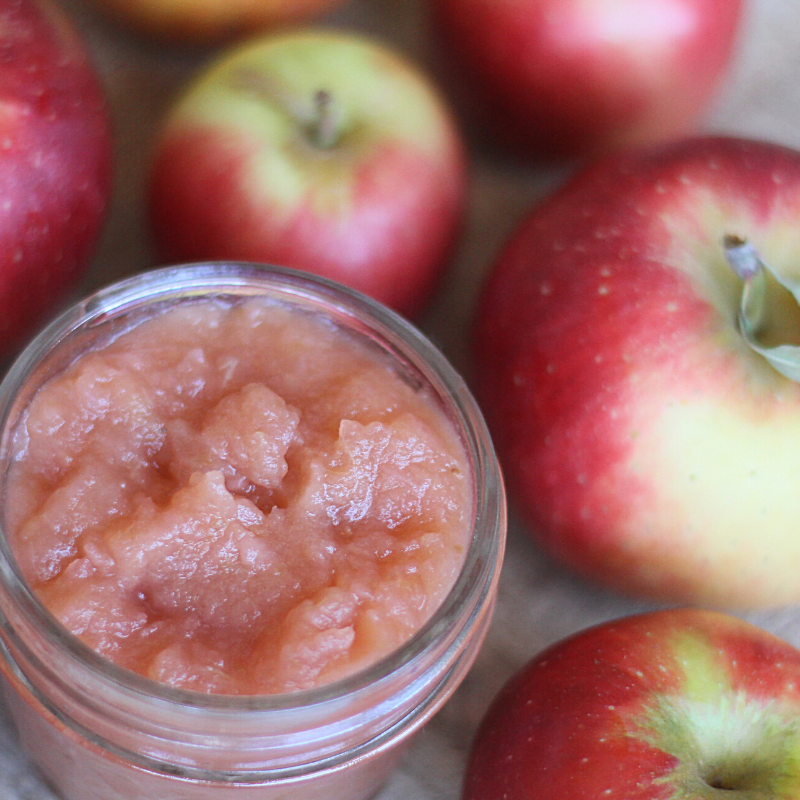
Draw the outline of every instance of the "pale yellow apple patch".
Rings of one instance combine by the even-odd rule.
[[[654,565],[654,573],[642,579],[665,586],[672,575],[689,584],[688,591],[695,601],[737,606],[759,606],[768,597],[772,603],[790,602],[800,598],[800,392],[780,403],[765,395],[760,400],[749,397],[716,396],[708,392],[700,397],[666,402],[654,418],[638,427],[627,469],[651,488],[632,510],[626,526],[631,543],[628,554],[641,563]]]

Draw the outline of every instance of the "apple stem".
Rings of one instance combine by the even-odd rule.
[[[762,270],[764,266],[754,246],[745,239],[734,235],[726,235],[723,239],[723,245],[727,262],[735,274],[743,281],[750,280]]]
[[[338,135],[334,99],[331,92],[321,88],[315,93],[314,100],[316,111],[316,118],[310,128],[310,133],[313,144],[322,149],[329,149],[335,145]]]
[[[323,88],[315,92],[313,99],[313,108],[310,114],[307,102],[299,102],[276,81],[254,70],[240,69],[235,73],[233,84],[236,88],[253,94],[270,104],[275,105],[282,109],[304,128],[311,144],[320,149],[326,150],[334,147],[339,138],[339,123],[336,104],[332,92]]]

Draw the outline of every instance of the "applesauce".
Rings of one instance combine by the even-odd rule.
[[[200,264],[146,273],[99,292],[66,312],[29,345],[0,384],[3,513],[0,546],[0,682],[24,747],[65,800],[319,800],[367,800],[383,782],[409,739],[453,693],[473,662],[491,619],[505,540],[505,498],[497,461],[482,417],[463,382],[430,343],[398,315],[334,283],[288,270],[244,264]]]
[[[408,383],[380,353],[324,318],[264,298],[246,298],[234,304],[216,299],[193,300],[160,312],[85,353],[36,392],[15,433],[6,521],[11,547],[30,586],[62,624],[100,654],[119,665],[175,687],[228,694],[266,694],[309,688],[357,670],[394,650],[425,623],[455,581],[469,540],[473,499],[467,457],[453,427],[429,395]]]

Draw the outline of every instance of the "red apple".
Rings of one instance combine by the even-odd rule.
[[[769,606],[800,600],[800,458],[800,385],[784,376],[743,339],[737,320],[743,283],[727,265],[722,245],[725,235],[749,240],[770,266],[787,277],[800,275],[800,153],[775,145],[729,138],[698,138],[608,158],[586,168],[528,216],[497,261],[482,297],[474,332],[477,387],[504,466],[511,494],[539,542],[576,570],[625,591],[668,600],[732,607]],[[773,292],[766,334],[779,341],[800,342],[800,311],[788,292]]]
[[[617,147],[651,143],[686,131],[707,104],[730,57],[741,12],[742,0],[434,0],[436,24],[457,66],[469,81],[469,89],[483,100],[482,120],[495,136],[516,149],[537,156],[573,156]]]
[[[145,35],[169,42],[198,45],[216,43],[261,30],[301,23],[343,4],[344,0],[95,0],[111,17]]]
[[[800,713],[800,651],[753,625],[723,614],[694,610],[674,610],[637,616],[601,625],[555,645],[530,663],[504,687],[487,714],[474,741],[462,800],[709,800],[727,798],[788,800],[800,796],[800,733],[796,722]]]
[[[89,262],[103,218],[110,187],[110,134],[103,93],[80,39],[66,17],[46,0],[0,0],[0,163],[0,350],[5,356],[65,296]]]
[[[398,56],[365,39],[340,33],[296,32],[261,39],[228,53],[199,78],[170,114],[155,155],[150,196],[153,227],[164,257],[176,261],[227,259],[266,262],[306,270],[342,282],[408,314],[418,311],[430,294],[457,232],[465,191],[464,157],[460,138],[447,111],[425,77]]]

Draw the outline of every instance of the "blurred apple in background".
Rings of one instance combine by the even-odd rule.
[[[65,301],[65,293],[75,285],[93,253],[110,193],[111,147],[109,124],[101,86],[77,33],[60,9],[43,0],[0,0],[0,239],[0,354],[7,355],[56,305]]]
[[[437,28],[467,86],[465,91],[479,95],[479,122],[495,140],[520,152],[541,158],[578,156],[607,149],[655,142],[685,132],[707,105],[732,53],[743,0],[432,0]]]
[[[714,798],[771,799],[800,797],[798,716],[800,712],[800,651],[753,625],[723,614],[686,609],[645,614],[603,624],[555,645],[532,661],[501,691],[482,723],[472,748],[462,800],[579,800],[609,798],[620,800],[710,800]]]
[[[734,607],[768,606],[800,601],[800,457],[800,385],[779,372],[743,338],[737,323],[743,284],[726,262],[722,238],[732,235],[749,241],[778,274],[800,278],[800,153],[769,143],[702,137],[609,158],[586,168],[530,214],[497,260],[482,297],[474,333],[476,389],[494,435],[510,491],[537,540],[559,558],[586,575],[627,592],[672,601]],[[776,288],[764,312],[763,335],[777,343],[800,344],[800,309],[787,291]]]
[[[155,154],[150,195],[151,216],[156,239],[165,258],[175,261],[227,259],[267,262],[313,272],[349,285],[409,315],[417,312],[426,301],[447,258],[459,226],[465,192],[464,150],[453,121],[427,79],[399,56],[370,41],[341,33],[295,32],[258,40],[226,55],[198,80],[170,114]]]
[[[119,23],[147,36],[171,43],[189,45],[209,45],[237,38],[260,31],[302,23],[344,4],[347,0],[96,0],[98,6]]]

